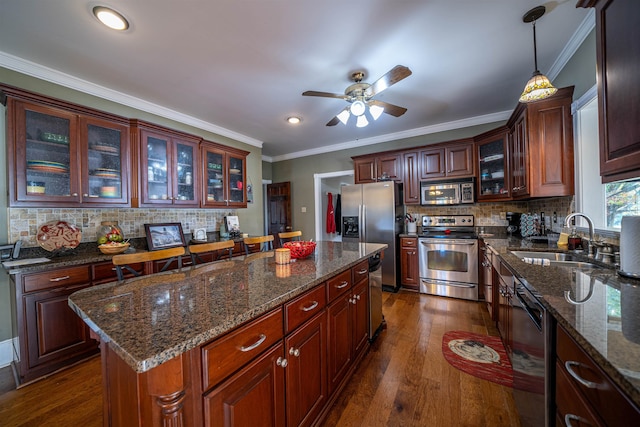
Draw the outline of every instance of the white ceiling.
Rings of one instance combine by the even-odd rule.
[[[263,148],[263,154],[275,160],[506,119],[515,106],[523,86],[533,72],[532,26],[522,22],[522,16],[530,9],[544,3],[548,13],[537,22],[538,69],[553,78],[593,25],[587,10],[575,8],[576,0],[541,2],[537,0],[163,0],[106,1],[62,0],[0,0],[0,65],[197,126]],[[408,108],[407,113],[397,118],[386,114],[365,128],[357,128],[353,122],[328,128],[325,124],[347,105],[344,100],[300,96],[306,90],[343,93],[354,70],[365,70],[365,81],[371,83],[399,63],[410,68],[413,74],[374,98]],[[132,26],[124,33],[104,28],[90,12],[97,4],[114,7],[128,18]],[[284,121],[290,115],[302,116],[302,123],[294,127]]]

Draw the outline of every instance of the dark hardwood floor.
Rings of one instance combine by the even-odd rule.
[[[457,370],[448,364],[442,355],[441,344],[443,333],[452,330],[463,330],[492,335],[498,334],[483,304],[401,291],[397,294],[385,293],[383,310],[388,328],[382,332],[348,384],[336,401],[325,422],[326,426],[354,427],[399,426],[520,426],[510,388],[476,378]],[[23,426],[68,426],[97,427],[102,425],[102,402],[100,361],[97,357],[17,390],[13,389],[11,368],[0,369],[0,425],[4,427]]]

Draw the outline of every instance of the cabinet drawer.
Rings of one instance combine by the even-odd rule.
[[[626,397],[611,381],[607,376],[572,338],[568,334],[563,328],[558,325],[557,330],[557,356],[559,360],[559,369],[564,372],[573,386],[582,393],[600,415],[607,425],[640,425],[640,413]],[[575,379],[574,375],[592,384],[588,386]],[[573,375],[567,368],[567,364]]]
[[[207,390],[243,366],[283,337],[283,310],[279,308],[254,320],[234,331],[202,347],[203,383],[203,390]]]
[[[89,266],[80,266],[76,267],[70,267],[37,273],[29,274],[23,276],[23,287],[24,293],[64,286],[86,283],[90,283],[90,270]]]
[[[340,295],[346,292],[350,287],[352,283],[351,270],[347,270],[328,280],[327,283],[327,292],[328,298],[326,299],[330,302]]]
[[[563,367],[561,362],[557,361],[556,366],[557,373],[556,378],[556,404],[557,416],[562,422],[557,426],[570,425],[571,421],[573,425],[584,425],[577,420],[576,417],[586,420],[590,426],[601,426],[602,424],[596,415],[593,414],[593,410],[572,385]],[[570,423],[566,423],[567,419]]]
[[[353,280],[352,284],[357,284],[364,279],[368,277],[369,265],[369,261],[365,260],[352,268]]]
[[[285,315],[285,333],[288,333],[292,331],[297,327],[324,309],[326,305],[326,294],[325,285],[321,285],[309,291],[292,301],[284,305]]]
[[[415,238],[401,238],[401,247],[406,248],[404,247],[412,248],[416,248],[418,240]]]
[[[104,262],[106,263],[93,264],[91,268],[93,272],[93,283],[100,283],[112,281],[117,281],[117,276],[116,267],[110,262]],[[128,265],[140,274],[144,274],[144,263],[135,263],[135,264]],[[127,269],[123,269],[123,271],[125,278],[132,277],[134,275],[127,270]]]

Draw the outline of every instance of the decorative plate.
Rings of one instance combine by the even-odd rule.
[[[64,221],[51,221],[39,226],[36,238],[38,244],[44,249],[51,252],[62,249],[71,249],[75,248],[80,244],[82,235],[80,229],[75,226]]]

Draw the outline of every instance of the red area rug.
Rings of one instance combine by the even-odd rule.
[[[443,354],[448,363],[460,370],[476,377],[510,387],[513,385],[513,369],[500,338],[462,331],[451,331],[444,333],[442,347]]]

